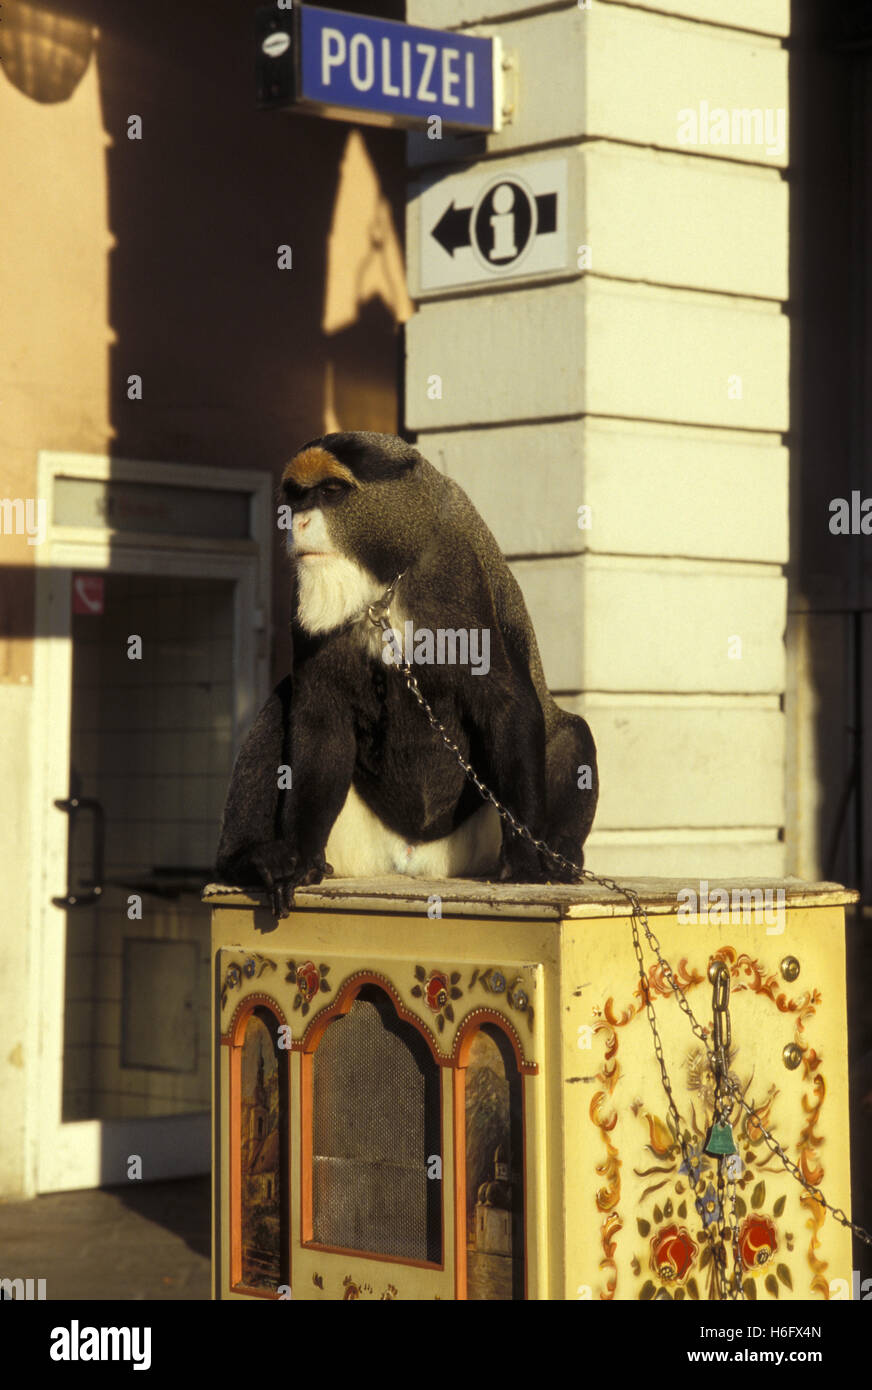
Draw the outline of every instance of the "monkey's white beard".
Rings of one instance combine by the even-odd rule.
[[[361,564],[337,552],[321,509],[313,509],[294,518],[292,531],[287,540],[287,551],[297,562],[298,588],[297,615],[301,626],[312,635],[328,633],[364,613],[365,609],[382,597],[387,587]],[[381,629],[368,622],[362,622],[360,632],[374,656],[382,652]],[[408,616],[396,600],[392,606],[392,623],[402,631],[402,621]]]
[[[336,554],[330,554],[308,559],[298,558],[298,618],[302,627],[312,635],[329,632],[362,613],[365,608],[380,598],[386,588],[366,569],[346,557]]]

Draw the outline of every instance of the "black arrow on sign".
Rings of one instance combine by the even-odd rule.
[[[554,232],[557,228],[557,193],[549,193],[536,196],[537,212],[537,235]]]
[[[447,253],[453,257],[454,251],[459,248],[470,245],[470,237],[469,226],[472,208],[455,208],[453,199],[451,204],[443,213],[437,224],[432,229],[431,234]]]
[[[430,233],[452,258],[455,250],[471,244],[470,229],[471,208],[455,208],[453,198],[451,203]],[[557,225],[557,193],[549,193],[536,196],[537,214],[537,235],[554,232]]]

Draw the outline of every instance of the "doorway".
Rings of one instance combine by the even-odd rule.
[[[69,791],[69,897],[65,973],[63,1077],[63,1120],[112,1120],[201,1113],[209,1109],[209,917],[199,898],[214,858],[215,838],[232,763],[233,701],[233,585],[229,581],[111,573],[103,578],[96,607],[74,602],[72,618],[73,679]]]
[[[36,1189],[43,1192],[192,1175],[209,1170],[211,1042],[209,914],[199,897],[211,877],[222,807],[236,750],[265,694],[269,567],[270,481],[268,476],[163,466],[56,457],[46,489],[56,502],[38,581],[39,632],[37,678],[41,696],[35,730],[35,888],[39,926],[41,1045]],[[151,528],[108,526],[126,508]],[[70,487],[74,480],[96,490],[93,499]]]

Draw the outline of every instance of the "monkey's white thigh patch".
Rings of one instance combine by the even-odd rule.
[[[355,788],[351,785],[342,809],[330,832],[325,852],[326,859],[333,866],[335,875],[341,877],[354,877],[380,875],[395,873],[394,861],[405,845],[404,840],[385,826],[360,797]]]
[[[394,871],[427,878],[483,876],[496,870],[501,842],[501,826],[498,814],[493,806],[485,804],[473,813],[464,824],[448,836],[431,842],[406,845],[403,865],[397,864]]]
[[[399,873],[419,877],[451,877],[480,876],[494,871],[497,865],[501,841],[501,825],[495,809],[489,805],[482,806],[457,830],[450,835],[428,843],[411,843],[385,826],[351,786],[343,807],[330,833],[325,853],[337,877],[357,877]]]

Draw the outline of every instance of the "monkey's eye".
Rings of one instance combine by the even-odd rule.
[[[331,497],[337,497],[346,491],[345,484],[337,480],[328,480],[320,483],[320,491],[325,495]]]

